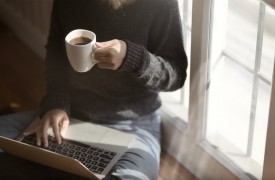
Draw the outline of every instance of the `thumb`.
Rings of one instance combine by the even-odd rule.
[[[109,41],[101,42],[96,42],[96,46],[99,48],[104,48],[112,46],[114,44],[113,40]]]
[[[24,130],[23,135],[26,136],[33,134],[37,131],[37,127],[39,122],[39,118],[37,118],[39,117],[35,118],[35,120]]]
[[[28,136],[35,133],[36,132],[36,128],[29,128],[23,132],[24,137],[25,136]]]

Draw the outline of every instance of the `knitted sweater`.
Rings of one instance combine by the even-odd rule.
[[[177,0],[135,0],[134,3],[128,4],[117,10],[112,9],[106,2],[99,0],[55,0],[53,7],[50,31],[48,39],[46,61],[47,94],[43,99],[41,103],[41,114],[53,108],[59,108],[64,110],[71,116],[87,120],[92,119],[96,120],[105,119],[134,119],[151,113],[160,107],[161,102],[157,92],[164,91],[172,91],[182,87],[186,78],[187,58],[184,50],[181,25],[178,8]],[[94,32],[97,36],[97,41],[100,42],[116,39],[124,40],[127,45],[127,49],[126,56],[122,65],[118,70],[111,70],[101,69],[96,65],[89,71],[84,73],[80,73],[73,70],[67,58],[64,43],[65,36],[73,29],[86,29]]]

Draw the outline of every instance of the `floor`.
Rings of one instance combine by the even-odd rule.
[[[0,46],[0,107],[0,115],[10,113],[38,109],[40,100],[45,93],[45,81],[43,73],[43,61],[18,39],[4,24],[0,22],[0,37],[1,41]],[[158,180],[191,180],[196,179],[187,169],[180,164],[171,156],[163,150],[161,154],[160,170]]]

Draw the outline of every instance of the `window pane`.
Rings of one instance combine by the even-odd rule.
[[[255,59],[256,46],[257,34],[258,20],[259,2],[254,0],[229,0],[228,9],[227,29],[226,44],[225,53],[232,57],[251,69],[254,69]]]
[[[274,53],[275,41],[275,25],[274,21],[275,17],[275,11],[269,7],[267,7],[266,10],[265,17],[265,21],[263,39],[263,46],[262,53],[261,68],[260,70],[269,80],[272,79],[272,75],[274,63],[274,57],[275,51]]]
[[[215,149],[221,152],[225,158],[237,166],[245,173],[255,177],[260,180],[262,175],[266,133],[269,110],[270,95],[274,61],[275,37],[274,31],[275,27],[274,23],[272,23],[275,18],[274,10],[266,7],[259,1],[251,0],[222,0],[224,1],[215,0],[214,3],[211,17],[212,21],[209,52],[210,56],[209,73],[208,75],[209,83],[207,94],[207,102],[205,132],[205,138]]]
[[[259,84],[258,94],[257,105],[255,123],[255,130],[253,136],[252,157],[259,165],[263,166],[266,137],[267,128],[268,120],[269,108],[271,93],[271,86],[268,85],[262,81],[260,81]]]
[[[252,94],[253,80],[253,76],[249,72],[245,70],[237,64],[224,56],[220,61],[215,70],[212,74],[211,82],[209,90],[208,99],[208,106],[207,115],[208,113],[206,128],[206,139],[212,143],[216,146],[222,149],[224,152],[242,155],[246,153],[249,126],[250,114],[250,107]]]
[[[178,0],[179,4],[179,6],[183,9],[180,11],[182,19],[184,25],[190,28],[191,28],[192,12],[192,0]]]

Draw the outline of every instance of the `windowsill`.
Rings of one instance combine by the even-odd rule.
[[[186,123],[188,122],[188,109],[185,105],[189,103],[187,101],[183,102],[181,102],[181,90],[176,90],[178,91],[167,93],[160,93],[160,96],[162,100],[162,104],[163,104],[161,109],[166,113],[165,118],[170,119],[177,119]]]
[[[200,146],[214,158],[224,166],[228,169],[230,169],[235,175],[241,179],[261,179],[262,175],[262,167],[255,161],[247,156],[239,150],[237,149],[239,148],[232,149],[235,145],[231,144],[225,140],[223,140],[224,145],[225,144],[227,143],[227,151],[233,151],[236,153],[231,153],[225,152],[217,147],[211,145],[212,143],[205,140],[200,143]],[[255,177],[251,174],[248,172],[254,172],[257,177]],[[243,169],[241,168],[239,167],[243,167]]]
[[[185,166],[185,165],[181,160],[180,154],[184,153],[186,147],[183,147],[182,143],[177,143],[182,141],[180,140],[184,139],[187,131],[188,125],[184,120],[178,117],[173,113],[163,106],[159,111],[162,119],[162,148],[168,152],[172,156],[181,164]],[[257,179],[253,175],[244,172],[251,172],[251,169],[257,171],[258,178],[262,172],[259,172],[260,165],[251,159],[247,157],[243,156],[238,156],[233,154],[229,157],[225,156],[223,152],[219,149],[218,149],[211,145],[211,142],[203,141],[198,145],[202,148],[215,159],[224,166],[232,172],[238,177],[242,179]],[[248,169],[239,169],[240,166],[250,168]]]
[[[184,133],[186,131],[187,125],[187,121],[183,120],[186,119],[188,117],[187,114],[182,111],[182,116],[186,117],[183,119],[167,109],[166,107],[161,107],[159,111],[160,114],[162,118],[162,123],[164,124],[169,123],[170,125],[170,123],[176,128]]]

